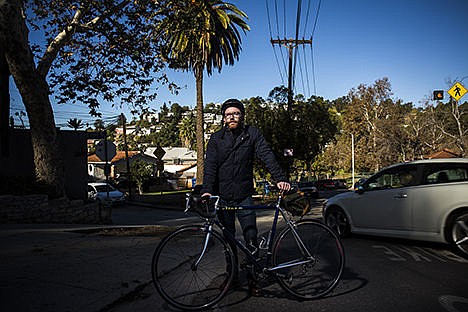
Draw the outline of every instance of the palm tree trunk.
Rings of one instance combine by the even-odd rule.
[[[196,105],[196,131],[197,153],[197,165],[196,184],[203,184],[204,158],[204,146],[205,148],[204,139],[204,129],[203,106],[203,69],[198,67],[194,69],[196,81],[196,94],[197,98]]]

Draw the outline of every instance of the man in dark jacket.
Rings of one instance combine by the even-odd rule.
[[[253,175],[253,166],[255,158],[259,158],[266,166],[277,183],[278,189],[288,191],[290,186],[285,175],[278,164],[273,153],[259,129],[244,124],[245,107],[239,100],[230,99],[223,103],[221,110],[224,122],[223,128],[212,135],[208,143],[204,167],[204,178],[201,192],[203,196],[220,195],[220,204],[231,206],[253,206],[252,196],[254,192]],[[234,235],[235,231],[235,214],[238,217],[246,244],[253,250],[258,249],[256,218],[255,210],[240,210],[235,213],[231,211],[223,211],[217,216],[225,227]]]

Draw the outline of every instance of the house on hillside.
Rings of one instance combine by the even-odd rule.
[[[196,164],[197,160],[196,156],[196,152],[183,147],[163,147],[163,154],[160,148],[154,147],[148,147],[144,153],[137,151],[128,151],[128,160],[130,164],[134,161],[139,160],[157,165],[160,161],[157,156],[162,154],[161,160],[163,161],[163,169],[156,175],[164,177],[174,189],[191,187],[196,176],[196,172],[197,168]],[[108,176],[112,179],[116,179],[127,174],[127,161],[124,151],[117,151],[116,156],[109,161],[110,172]],[[88,155],[88,174],[91,179],[105,179],[105,162],[99,159],[95,153]]]
[[[164,153],[161,159],[164,163],[164,174],[174,189],[181,188],[187,188],[192,187],[193,180],[196,176],[197,168],[196,164],[197,160],[197,153],[194,151],[184,147],[163,147]],[[158,147],[148,147],[145,152],[146,155],[153,155],[157,154]]]
[[[112,159],[109,163],[110,167],[110,171],[109,178],[116,178],[123,174],[127,174],[127,163],[126,158],[125,151],[117,151],[116,155]],[[105,165],[105,161],[102,161],[96,154],[88,155],[88,175],[97,179],[105,179],[105,173],[104,169]],[[157,164],[157,158],[153,156],[147,155],[138,151],[128,151],[128,157],[130,165],[133,161],[140,160],[148,163]]]
[[[425,159],[444,158],[457,158],[462,157],[462,155],[451,150],[449,149],[445,148],[441,151],[439,151],[428,155],[424,155],[423,158]]]
[[[188,165],[196,164],[197,155],[196,151],[194,151],[184,147],[163,147],[164,153],[162,160],[165,165],[171,164],[176,165]],[[156,147],[150,147],[145,150],[144,154],[155,157],[155,153],[158,148]]]

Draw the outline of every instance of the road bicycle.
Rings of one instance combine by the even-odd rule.
[[[188,193],[186,211],[195,210],[204,220],[203,224],[182,226],[162,239],[155,250],[152,261],[152,278],[157,291],[166,302],[175,307],[185,310],[199,310],[213,306],[221,300],[228,290],[233,280],[235,269],[238,265],[232,246],[243,252],[248,263],[255,267],[256,272],[275,278],[285,291],[300,299],[313,299],[325,296],[337,285],[343,272],[345,260],[344,249],[338,236],[326,225],[318,221],[302,218],[311,210],[309,205],[299,213],[300,218],[293,218],[290,213],[295,215],[297,211],[292,208],[294,204],[288,204],[287,197],[280,192],[275,202],[266,205],[223,207],[219,204],[219,197],[213,196],[202,204],[193,204],[193,196]],[[217,219],[216,211],[223,209],[235,210],[246,209],[263,209],[274,210],[273,222],[267,236],[260,239],[260,253],[248,248],[243,241],[234,237]],[[276,237],[277,226],[280,213],[284,221],[285,226]]]

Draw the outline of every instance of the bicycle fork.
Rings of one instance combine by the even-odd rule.
[[[210,238],[212,231],[212,224],[208,225],[206,229],[206,234],[203,248],[197,260],[193,263],[191,267],[192,271],[196,271],[198,268],[198,266],[206,251]]]

